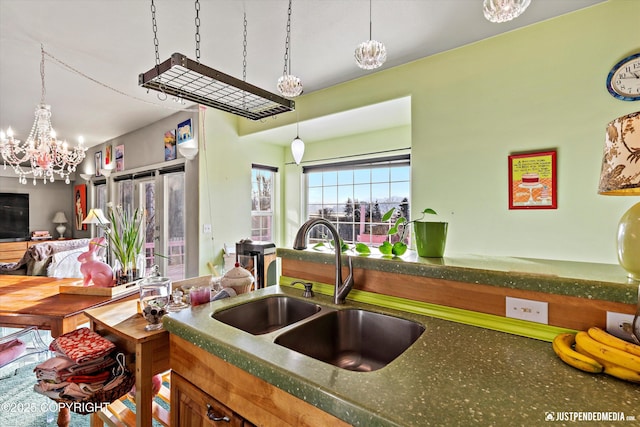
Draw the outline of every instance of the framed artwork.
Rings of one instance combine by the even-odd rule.
[[[101,172],[102,166],[102,151],[99,151],[95,153],[94,160],[95,172],[95,176],[98,177],[102,176]]]
[[[176,160],[176,134],[175,130],[169,130],[164,133],[164,153],[165,161],[170,160]]]
[[[192,122],[191,118],[184,121],[178,124],[177,129],[177,144],[181,144],[189,141],[193,139]]]
[[[509,189],[509,209],[557,209],[557,184],[556,151],[547,151],[522,154],[508,155]]]
[[[111,164],[113,160],[112,153],[112,147],[111,145],[107,145],[105,148],[105,166],[107,166]]]
[[[116,171],[123,171],[124,169],[124,145],[119,145],[115,147],[115,155]]]
[[[87,230],[87,225],[82,223],[87,214],[86,197],[86,185],[84,184],[74,185],[74,217],[75,229],[79,231],[82,230]]]

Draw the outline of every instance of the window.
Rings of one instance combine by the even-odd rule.
[[[321,217],[333,223],[344,241],[351,243],[360,242],[377,246],[392,237],[387,234],[391,224],[380,222],[384,213],[394,207],[400,209],[400,214],[409,220],[410,176],[410,159],[409,154],[379,159],[362,161],[353,161],[304,167],[303,172],[306,177],[307,203],[308,218]],[[310,235],[310,241],[326,239],[322,227],[317,227]],[[410,243],[410,237],[408,232],[404,243]]]
[[[273,219],[275,173],[277,173],[277,168],[267,166],[252,164],[252,191],[251,234],[251,239],[255,241],[272,241],[273,237]]]

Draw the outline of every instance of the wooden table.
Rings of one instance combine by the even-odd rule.
[[[88,310],[84,313],[90,320],[91,328],[115,343],[117,348],[127,354],[135,355],[135,360],[128,366],[136,374],[136,393],[135,397],[136,407],[136,427],[151,427],[153,414],[152,405],[152,377],[169,369],[169,333],[165,330],[145,331],[144,327],[149,323],[137,312],[137,301],[126,301],[102,307]],[[91,426],[102,426],[103,423],[98,414],[94,413],[91,420]]]
[[[0,326],[19,328],[30,326],[36,326],[40,329],[50,330],[53,338],[76,329],[80,325],[89,321],[83,312],[88,309],[104,306],[114,302],[138,298],[138,290],[133,288],[131,292],[122,293],[114,297],[68,294],[59,294],[59,286],[76,283],[79,279],[61,279],[39,276],[28,276],[0,275]],[[62,408],[58,416],[58,426],[62,427],[68,425],[70,417],[68,408]]]

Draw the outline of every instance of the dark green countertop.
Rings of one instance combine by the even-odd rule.
[[[273,343],[275,336],[283,330],[260,336],[254,336],[214,320],[210,315],[215,311],[274,294],[285,294],[300,298],[301,290],[285,286],[272,286],[248,294],[187,309],[165,316],[163,322],[167,330],[283,390],[351,424],[359,426],[496,425],[542,425],[546,416],[560,416],[562,412],[613,412],[640,420],[640,387],[600,374],[587,374],[566,365],[555,356],[549,343],[482,328],[410,313],[396,311],[350,301],[339,307],[332,305],[330,297],[316,294],[315,302],[335,308],[361,307],[414,320],[425,325],[425,332],[404,354],[382,369],[368,373],[347,371],[299,354]],[[590,426],[619,424],[614,422],[603,423],[591,422]]]
[[[358,268],[456,281],[482,284],[607,301],[636,304],[638,299],[638,282],[633,282],[628,279],[625,271],[619,265],[611,264],[551,260],[511,257],[502,257],[471,255],[454,255],[441,258],[421,258],[413,251],[409,251],[401,257],[385,258],[379,255],[362,256],[353,255],[354,268]],[[303,251],[278,248],[277,255],[284,259],[334,264],[335,256],[331,253],[310,249]]]

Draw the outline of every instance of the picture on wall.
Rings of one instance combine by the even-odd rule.
[[[178,124],[177,129],[177,144],[181,144],[189,141],[193,139],[192,124],[192,119],[188,119]]]
[[[165,161],[170,160],[176,160],[176,134],[175,130],[169,130],[164,133],[164,143]]]
[[[95,175],[97,177],[101,177],[102,175],[101,171],[102,167],[102,151],[97,151],[99,152],[96,152],[94,157]]]
[[[508,155],[509,168],[509,209],[557,209],[557,184],[556,151]]]
[[[124,145],[119,145],[115,147],[115,155],[116,171],[123,171],[124,169]]]
[[[87,225],[82,223],[87,214],[86,197],[86,185],[84,184],[74,185],[74,215],[75,219],[74,221],[76,230],[87,230]]]
[[[109,166],[112,162],[113,161],[112,154],[112,147],[111,145],[107,145],[105,148],[105,166]]]

